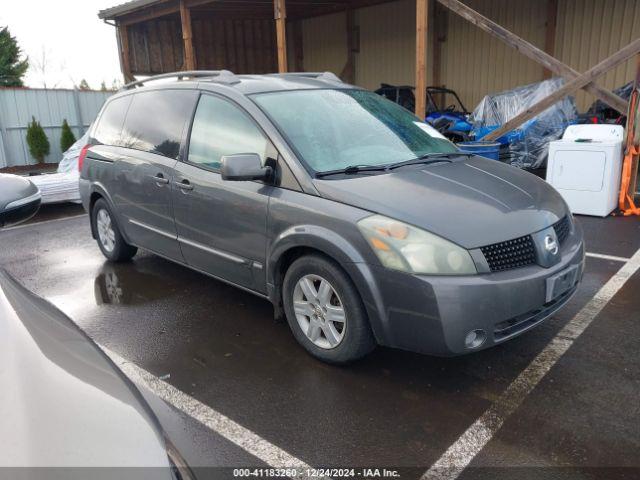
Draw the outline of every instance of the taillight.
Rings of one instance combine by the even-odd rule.
[[[78,159],[78,171],[80,172],[82,171],[83,163],[89,148],[93,145],[89,144],[86,144],[81,150]]]

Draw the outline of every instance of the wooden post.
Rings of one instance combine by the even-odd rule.
[[[117,27],[117,38],[119,50],[119,55],[121,70],[124,78],[124,82],[127,83],[135,80],[135,79],[131,72],[130,59],[130,53],[128,31],[128,26],[119,24]]]
[[[567,95],[587,84],[592,82],[605,73],[640,52],[640,39],[637,39],[573,80],[567,83],[562,87],[524,111],[514,117],[498,129],[483,137],[483,140],[492,141],[518,127],[553,105]]]
[[[484,31],[496,37],[511,47],[545,67],[569,81],[573,80],[578,77],[580,73],[518,36],[496,23],[485,17],[458,0],[436,0],[452,11]],[[590,83],[583,88],[622,114],[626,114],[628,103],[620,97],[594,83]]]
[[[555,46],[557,22],[558,0],[547,0],[546,28],[545,37],[545,52],[551,56],[555,56]],[[547,68],[543,68],[543,78],[548,79],[552,77],[552,71]]]
[[[298,19],[291,23],[293,30],[293,41],[294,43],[293,47],[294,55],[294,67],[297,72],[304,72],[304,54],[303,33],[303,29],[302,20]]]
[[[427,77],[427,44],[428,16],[429,0],[416,0],[416,62],[415,66],[416,70],[415,107],[415,114],[423,121],[426,114],[426,99]]]
[[[287,55],[286,32],[286,9],[285,0],[274,0],[274,16],[276,24],[277,58],[278,56],[278,73],[287,73]]]
[[[355,23],[355,15],[352,8],[348,8],[346,11],[346,27],[347,49],[347,60],[340,76],[344,81],[351,84],[355,83],[355,56],[357,49],[357,42],[356,35],[357,35]]]
[[[184,58],[183,69],[186,70],[196,70],[196,61],[195,52],[193,44],[192,31],[191,16],[189,8],[186,5],[184,0],[180,0],[180,11],[182,34],[184,49],[183,48],[184,53],[183,60]]]
[[[448,11],[435,2],[433,13],[433,70],[432,85],[442,87],[442,43],[446,40],[447,30],[447,23]]]
[[[632,142],[628,142],[629,146],[634,145],[636,152],[640,152],[640,117],[638,104],[637,101],[632,110],[631,105],[627,116],[627,124],[631,126],[628,130],[628,134],[631,135]],[[631,168],[631,173],[628,192],[633,200],[635,195],[640,189],[638,182],[639,157],[637,153],[632,159]],[[636,90],[640,89],[640,54],[636,56],[636,74],[634,84],[634,89]],[[629,120],[633,117],[633,120]]]

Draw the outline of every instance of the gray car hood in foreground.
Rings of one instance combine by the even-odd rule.
[[[420,166],[407,166],[387,174],[371,175],[363,174],[352,178],[315,180],[315,185],[323,197],[387,216],[422,228],[452,241],[468,249],[480,247],[530,234],[548,227],[568,213],[564,202],[560,195],[544,181],[533,175],[513,167],[479,157],[472,157],[466,160]]]
[[[155,478],[171,478],[164,434],[155,417],[136,389],[98,348],[71,320],[50,304],[29,292],[0,269],[0,383],[2,390],[0,397],[0,467],[166,467],[152,471]]]
[[[0,182],[1,186],[0,191],[0,212],[4,210],[8,204],[17,200],[21,200],[32,196],[38,193],[37,187],[27,179],[16,175],[0,173]]]

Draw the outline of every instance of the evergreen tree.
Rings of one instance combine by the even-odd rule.
[[[23,86],[22,78],[29,66],[27,59],[20,60],[21,50],[18,45],[16,39],[10,35],[8,27],[0,28],[0,87],[8,87]]]
[[[30,122],[28,126],[26,138],[30,153],[34,159],[35,159],[40,163],[44,163],[44,157],[50,153],[50,146],[49,141],[40,123],[35,120],[35,117],[32,117],[32,122]]]
[[[70,128],[66,119],[63,120],[60,142],[61,151],[64,152],[70,148],[74,144],[76,140],[75,136]]]
[[[78,86],[79,90],[91,90],[91,89],[87,81],[83,78],[80,82]]]

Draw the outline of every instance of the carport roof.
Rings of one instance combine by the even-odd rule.
[[[112,19],[121,15],[129,13],[138,9],[157,4],[163,3],[165,0],[132,0],[100,11],[99,10],[98,17],[102,19]]]
[[[117,20],[127,24],[142,22],[149,19],[173,14],[179,12],[181,2],[177,0],[132,0],[98,12],[98,17],[102,19]],[[260,17],[273,19],[274,11],[272,0],[184,0],[184,5],[188,8],[211,13],[219,16],[223,15],[241,18],[255,18]],[[383,3],[392,2],[398,0],[296,0],[287,3],[287,16],[291,18],[301,18],[321,15]]]

